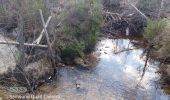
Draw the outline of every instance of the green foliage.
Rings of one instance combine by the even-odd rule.
[[[103,17],[101,13],[101,7],[97,1],[95,0],[88,0],[91,2],[80,3],[72,10],[70,12],[67,16],[67,17],[64,22],[64,26],[63,27],[65,35],[70,38],[74,41],[77,41],[70,44],[64,49],[64,51],[67,56],[78,56],[83,57],[83,52],[86,50],[91,50],[91,48],[93,48],[96,43],[97,38],[100,30],[100,28],[103,23]]]
[[[84,55],[83,51],[85,48],[85,44],[82,42],[77,42],[73,43],[67,47],[62,50],[62,58],[69,57],[73,58],[78,57],[83,57]]]
[[[147,24],[147,27],[145,29],[144,38],[149,39],[147,40],[152,40],[160,34],[162,33],[167,24],[167,21],[166,20],[162,20],[156,21],[149,20]]]
[[[155,21],[148,21],[148,24],[146,28],[145,29],[144,37],[148,40],[149,43],[153,43],[154,45],[154,49],[152,50],[157,52],[156,56],[161,57],[168,56],[170,53],[170,34],[168,20],[161,19],[163,20]]]
[[[91,35],[85,40],[84,39],[86,48],[84,48],[88,51],[94,50],[93,49],[93,48],[95,45],[97,41],[98,35],[101,33],[97,33],[93,34],[89,34]]]

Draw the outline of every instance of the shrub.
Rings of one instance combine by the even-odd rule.
[[[163,19],[162,20],[156,21],[149,20],[147,23],[147,27],[145,29],[144,38],[145,38],[150,41],[153,41],[153,39],[162,33],[165,28],[167,24],[167,21]]]
[[[170,56],[169,53],[170,55],[170,28],[169,30],[170,26],[169,21],[164,19],[157,21],[148,21],[148,24],[146,28],[145,27],[145,31],[144,35],[145,39],[147,39],[150,44],[151,42],[154,46],[154,49],[151,50],[154,52],[156,52],[156,56],[160,57],[161,58],[166,56]]]
[[[74,57],[78,56],[83,57],[85,49],[86,50],[91,50],[91,48],[93,48],[96,42],[100,28],[103,22],[103,16],[102,16],[100,3],[99,3],[95,0],[88,0],[91,2],[81,2],[76,5],[74,9],[71,9],[69,13],[65,16],[67,16],[64,21],[63,30],[66,36],[70,38],[73,42],[69,44],[65,47],[64,47],[63,51],[64,57]]]
[[[85,48],[85,44],[82,42],[77,42],[73,43],[67,47],[62,50],[62,55],[61,56],[62,58],[71,57],[72,61],[75,57],[83,57],[84,55],[83,51]]]

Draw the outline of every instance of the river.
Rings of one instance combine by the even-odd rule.
[[[98,60],[96,64],[89,70],[85,68],[79,67],[70,67],[70,66],[59,68],[59,74],[58,79],[50,84],[40,87],[41,93],[46,93],[50,95],[57,95],[58,97],[57,99],[55,98],[54,100],[170,100],[169,95],[164,92],[161,88],[159,83],[160,75],[156,72],[160,69],[158,68],[159,62],[151,62],[153,63],[148,62],[148,66],[142,79],[143,70],[145,63],[145,57],[141,55],[144,53],[142,48],[116,53],[115,52],[135,47],[131,42],[136,40],[122,39],[112,39],[104,38],[98,42],[95,49],[93,53],[94,56],[97,56]],[[76,87],[77,83],[81,87],[79,88]]]

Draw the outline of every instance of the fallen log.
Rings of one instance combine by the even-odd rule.
[[[48,45],[44,45],[36,44],[24,43],[24,46],[29,46],[43,48],[48,48]],[[0,41],[0,44],[15,45],[19,45],[19,42],[9,41]]]

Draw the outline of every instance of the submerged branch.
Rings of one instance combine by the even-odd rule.
[[[116,54],[128,51],[139,49],[140,48],[129,48],[122,50],[121,50],[113,53]]]
[[[150,56],[151,49],[152,45],[149,45],[147,49],[145,50],[147,51],[146,54],[146,59],[145,64],[143,70],[142,77],[141,75],[141,80],[142,80],[145,74],[148,63]]]

